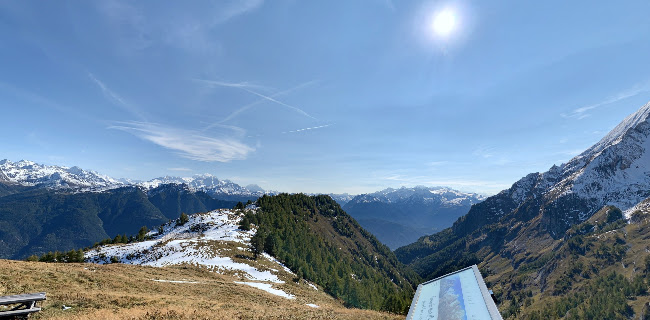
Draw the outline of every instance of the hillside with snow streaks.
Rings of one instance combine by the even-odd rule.
[[[189,215],[189,221],[183,225],[177,225],[176,220],[166,224],[159,230],[148,232],[149,240],[126,244],[100,246],[85,253],[86,262],[104,264],[119,261],[120,263],[161,267],[187,264],[199,266],[221,274],[233,274],[240,277],[242,281],[254,281],[252,282],[237,282],[262,289],[270,293],[292,299],[292,295],[271,286],[285,283],[281,278],[290,278],[295,276],[291,271],[274,258],[267,254],[261,254],[257,261],[240,257],[245,254],[250,254],[250,239],[255,234],[255,230],[245,231],[239,229],[238,224],[241,218],[241,212],[231,210],[222,209],[204,213]],[[252,205],[246,210],[257,210]]]

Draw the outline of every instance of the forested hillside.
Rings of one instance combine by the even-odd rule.
[[[415,288],[419,281],[419,277],[399,262],[389,248],[382,244],[371,234],[360,227],[358,223],[342,210],[340,206],[328,196],[314,196],[281,194],[276,196],[263,196],[255,203],[261,208],[255,213],[250,213],[241,221],[244,229],[249,223],[257,227],[257,231],[251,242],[258,252],[264,251],[274,256],[291,269],[297,276],[319,284],[331,295],[344,301],[350,306],[402,313],[407,312]]]
[[[101,240],[121,234],[134,234],[143,226],[154,227],[180,216],[181,212],[191,213],[202,212],[218,208],[232,207],[234,202],[216,200],[201,192],[194,193],[176,185],[164,185],[152,190],[147,193],[138,187],[124,187],[101,192],[87,192],[71,193],[39,188],[29,188],[0,184],[0,190],[6,190],[5,195],[0,197],[0,258],[20,259],[33,254],[39,255],[52,251],[65,251],[90,246]]]

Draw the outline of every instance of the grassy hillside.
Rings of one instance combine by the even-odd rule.
[[[191,266],[185,266],[158,268],[117,264],[104,265],[84,264],[54,264],[0,260],[0,295],[46,291],[48,300],[43,303],[43,310],[29,319],[124,319],[143,320],[166,319],[190,320],[209,319],[402,319],[403,317],[371,311],[345,308],[342,303],[317,290],[304,286],[294,285],[289,289],[298,298],[290,300],[270,294],[255,288],[235,283],[239,278],[235,276],[221,275]],[[180,283],[155,281],[165,280],[184,281]],[[306,303],[315,303],[319,308],[308,307]],[[69,310],[62,310],[62,305],[71,306]]]
[[[494,290],[500,310],[505,319],[630,319],[648,315],[650,311],[648,290],[650,270],[650,213],[640,211],[634,214],[630,224],[623,219],[621,211],[614,207],[605,207],[586,221],[565,231],[562,237],[555,239],[535,228],[535,218],[529,225],[519,222],[507,224],[503,222],[489,224],[465,236],[461,236],[449,229],[435,235],[421,239],[417,243],[397,250],[398,256],[406,261],[425,277],[430,278],[466,264],[478,263],[485,277],[488,287]]]
[[[276,257],[300,277],[318,284],[335,297],[342,299],[349,306],[404,313],[408,311],[408,307],[419,278],[415,273],[402,265],[388,247],[380,243],[372,234],[361,228],[357,222],[343,211],[339,205],[328,196],[314,196],[281,194],[273,197],[264,196],[256,201],[260,208],[256,214],[250,213],[244,218],[258,227],[257,232],[251,242],[258,251],[264,251]]]

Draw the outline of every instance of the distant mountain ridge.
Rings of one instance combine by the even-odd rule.
[[[204,174],[200,175],[195,175],[191,177],[177,177],[167,176],[153,179],[146,182],[137,182],[136,185],[149,189],[154,188],[162,184],[184,184],[188,186],[190,190],[206,192],[212,196],[223,200],[238,201],[254,200],[264,195],[272,195],[278,193],[274,191],[267,191],[256,185],[250,185],[243,187],[229,180],[220,180],[216,177],[210,174]]]
[[[51,166],[38,164],[32,161],[24,160],[13,162],[6,159],[0,161],[0,182],[23,185],[21,186],[38,186],[53,189],[78,189],[84,191],[103,190],[117,188],[124,185],[124,184],[114,179],[96,172],[84,170],[78,167]]]
[[[145,182],[126,180],[120,180],[92,171],[82,169],[78,167],[70,167],[51,165],[43,165],[27,160],[13,162],[6,159],[0,162],[0,182],[17,185],[69,191],[88,192],[99,192],[127,186],[137,186],[147,190],[154,189],[161,185],[170,184],[185,184],[193,191],[203,191],[216,198],[232,201],[239,201],[254,200],[265,194],[274,194],[278,192],[266,191],[256,185],[249,185],[250,189],[241,186],[229,180],[221,180],[209,174],[197,175],[190,177],[176,177],[168,176],[156,178]]]
[[[393,249],[413,242],[420,237],[448,227],[459,217],[467,213],[472,205],[481,202],[486,197],[473,193],[467,193],[444,187],[433,187],[418,186],[410,188],[404,187],[398,189],[388,188],[378,192],[360,195],[355,197],[343,206],[344,210],[356,219],[364,227],[376,235],[378,239]]]

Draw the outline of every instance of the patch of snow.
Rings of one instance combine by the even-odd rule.
[[[319,306],[315,304],[307,303],[309,304],[305,304],[308,306],[314,308],[319,308]]]
[[[283,297],[289,299],[295,299],[295,296],[278,289],[274,289],[271,284],[264,283],[248,282],[243,282],[235,281],[235,283],[240,284],[242,284],[257,288],[272,294]]]
[[[182,283],[193,284],[197,284],[201,282],[182,280],[172,280],[154,279],[149,279],[152,281],[156,282],[173,283]]]

